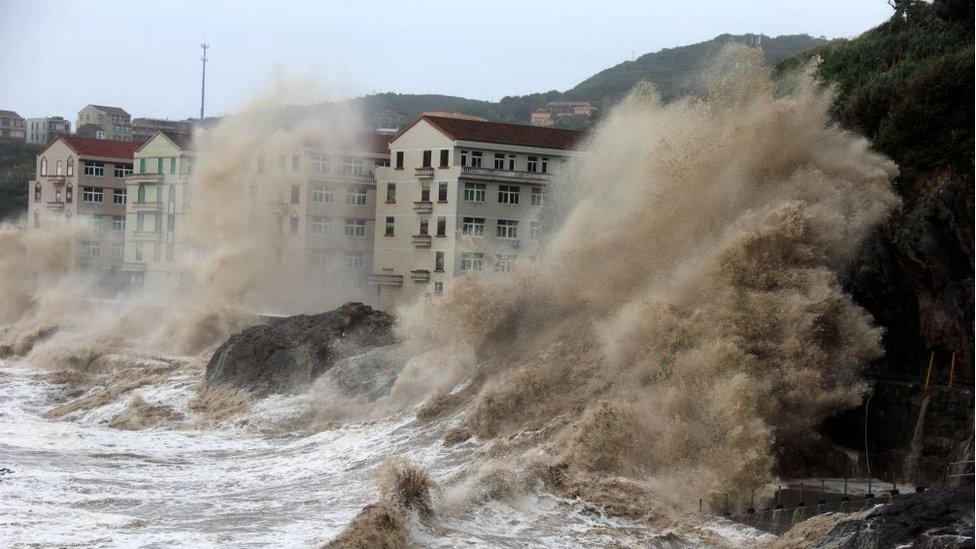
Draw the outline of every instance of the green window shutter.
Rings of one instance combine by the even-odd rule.
[[[164,173],[163,168],[163,158],[158,158],[157,161],[157,174],[162,174]]]
[[[156,213],[154,217],[154,230],[158,232],[159,231],[161,231],[162,227],[162,216],[160,213]]]
[[[176,157],[171,157],[170,160],[170,172],[168,172],[172,175],[176,173]]]
[[[163,199],[163,186],[161,185],[157,185],[156,188],[156,203],[162,203]]]
[[[141,157],[139,165],[140,166],[139,173],[142,174],[146,173],[146,159]]]

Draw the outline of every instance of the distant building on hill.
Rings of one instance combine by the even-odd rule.
[[[531,125],[539,127],[550,127],[554,125],[554,121],[551,114],[547,110],[539,108],[531,114]]]
[[[545,109],[539,108],[531,114],[531,125],[539,127],[553,127],[556,123],[556,119],[574,116],[588,118],[594,113],[596,109],[591,103],[583,101],[554,101],[548,103]]]
[[[190,120],[175,120],[148,118],[136,118],[132,120],[132,140],[141,143],[147,142],[159,132],[166,132],[172,134],[190,135],[192,131],[193,125]]]
[[[133,128],[130,114],[123,109],[118,107],[95,105],[88,105],[79,111],[76,126],[80,135],[82,134],[82,128],[88,125],[95,125],[98,129],[86,129],[84,136],[102,139],[121,141],[133,141]]]
[[[0,110],[0,140],[9,140],[26,141],[26,131],[25,120],[14,111],[6,110]]]
[[[27,134],[26,138],[27,142],[35,144],[46,145],[55,139],[58,135],[69,135],[71,132],[71,122],[57,115],[56,117],[50,117],[30,118],[26,120],[27,124]]]

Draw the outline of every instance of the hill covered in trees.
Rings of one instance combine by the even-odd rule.
[[[36,156],[43,147],[16,141],[0,141],[0,220],[12,221],[27,211],[28,189],[27,182],[34,177]]]

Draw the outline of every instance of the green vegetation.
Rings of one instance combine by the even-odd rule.
[[[0,141],[0,221],[15,221],[18,216],[26,213],[28,197],[28,181],[34,178],[36,156],[43,147],[16,141]]]
[[[896,12],[890,20],[853,40],[833,42],[782,62],[775,69],[780,72],[792,69],[815,56],[820,56],[819,74],[824,80],[837,86],[838,98],[835,107],[835,118],[843,125],[868,137],[876,149],[896,160],[905,173],[948,168],[960,174],[973,174],[974,129],[974,23],[972,0],[937,0],[931,4],[917,0],[896,0]],[[906,177],[899,178],[899,191],[907,198],[912,198]]]

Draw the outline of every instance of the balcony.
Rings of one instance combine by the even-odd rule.
[[[403,282],[403,275],[399,275],[386,273],[380,273],[378,274],[372,274],[369,278],[370,283],[379,285],[398,286],[402,286]]]
[[[162,206],[161,202],[154,201],[150,202],[146,201],[141,202],[137,201],[130,204],[132,210],[137,212],[140,211],[159,211]]]
[[[433,178],[434,174],[434,167],[421,167],[415,169],[415,177],[422,179],[429,179]]]
[[[342,172],[333,174],[333,177],[342,181],[364,183],[375,183],[375,178],[373,173],[367,171],[363,173],[349,172]],[[324,179],[329,179],[325,174],[316,173],[312,175],[317,179],[321,178]]]
[[[515,182],[537,182],[544,183],[550,180],[551,174],[547,173],[530,172],[509,170],[505,170],[481,167],[462,167],[461,176],[470,179],[490,180],[494,181]]]
[[[428,200],[424,201],[418,201],[414,202],[413,208],[416,213],[421,214],[428,214],[432,213],[433,207],[433,203]]]
[[[412,242],[416,247],[421,248],[429,248],[432,243],[432,237],[428,234],[420,234],[412,236]]]
[[[413,281],[419,283],[426,283],[430,281],[431,275],[430,271],[425,269],[410,270],[410,276]]]
[[[66,181],[66,176],[62,175],[49,175],[45,176],[41,176],[47,181],[57,186],[65,185]]]
[[[142,262],[124,262],[122,266],[122,270],[126,271],[141,272],[145,272],[147,269],[146,263]]]
[[[57,210],[63,210],[65,206],[65,201],[46,201],[46,207],[50,209]]]

